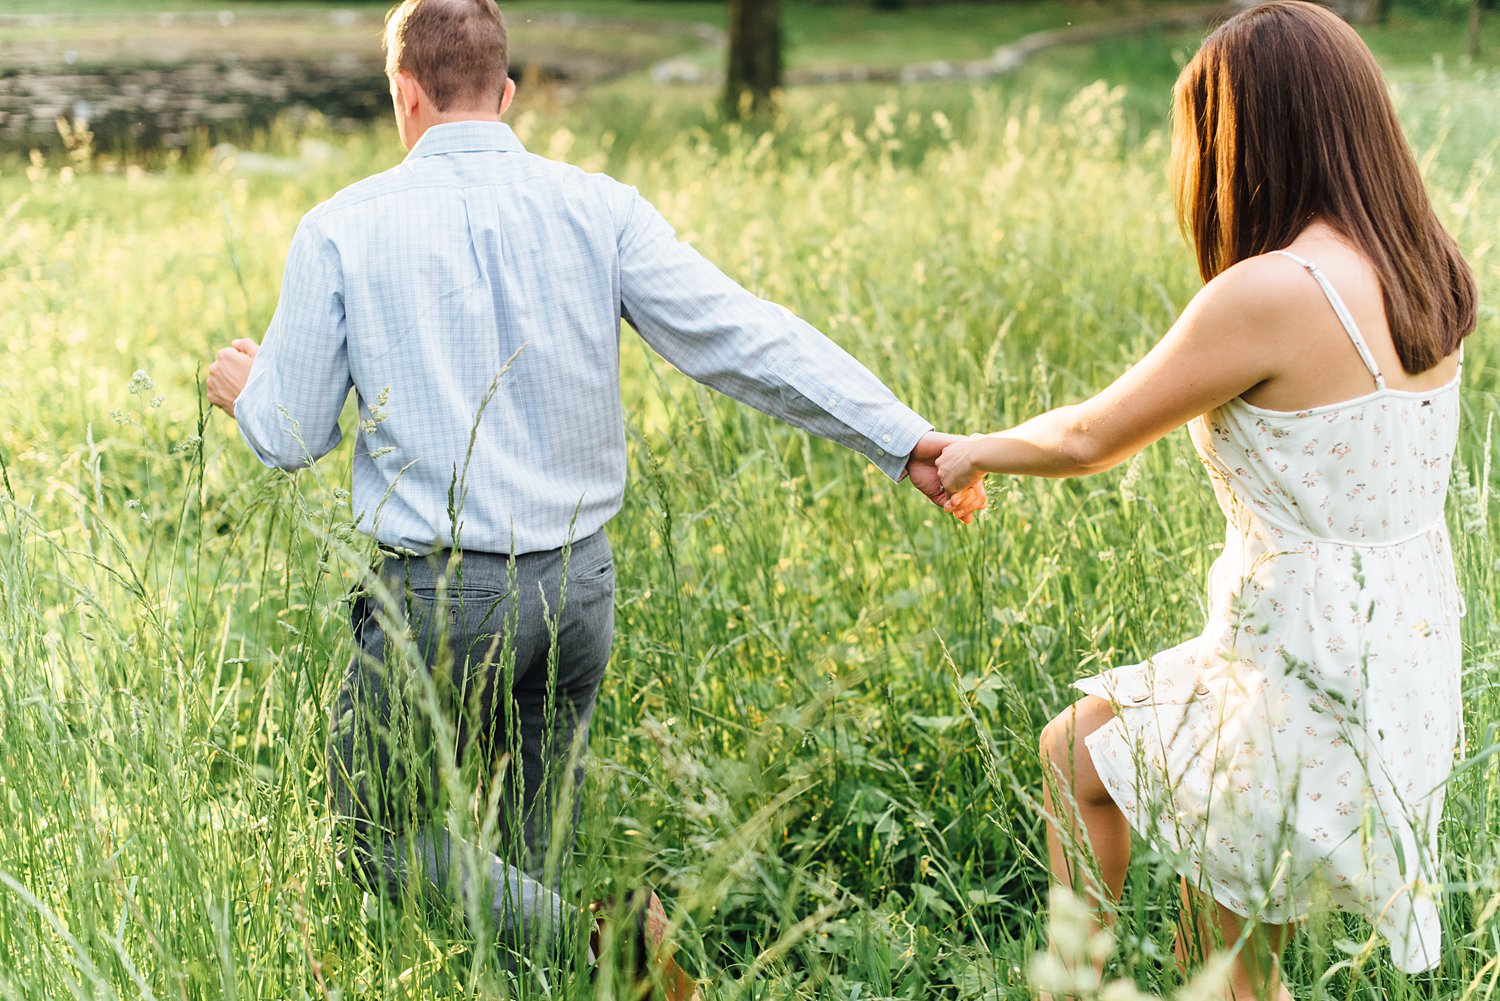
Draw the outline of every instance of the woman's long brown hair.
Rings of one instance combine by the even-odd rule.
[[[1387,323],[1403,368],[1412,375],[1428,370],[1454,351],[1476,323],[1476,293],[1472,273],[1456,244],[1434,214],[1414,158],[1399,125],[1377,63],[1359,35],[1327,8],[1302,0],[1274,0],[1236,15],[1215,30],[1183,71],[1174,90],[1172,177],[1179,218],[1194,244],[1205,282],[1238,262],[1288,246],[1310,222],[1322,219],[1368,258],[1381,282]]]

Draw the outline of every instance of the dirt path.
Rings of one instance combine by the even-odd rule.
[[[1170,7],[1124,18],[1033,33],[999,48],[986,60],[953,63],[941,61],[910,64],[898,67],[851,67],[789,73],[788,82],[794,85],[813,85],[885,80],[905,83],[959,79],[988,79],[1014,72],[1036,53],[1055,47],[1093,43],[1156,31],[1202,27],[1233,11],[1231,4],[1217,2]]]
[[[973,61],[932,61],[893,66],[849,66],[826,68],[791,69],[786,76],[788,86],[806,86],[868,82],[914,83],[953,80],[984,80],[1015,72],[1034,54],[1049,48],[1092,43],[1155,31],[1202,27],[1236,10],[1232,2],[1214,2],[1165,7],[1137,15],[1064,28],[1036,32],[996,49],[988,59]],[[658,63],[651,72],[659,83],[690,83],[718,82],[720,75],[702,71],[701,60],[675,58]]]

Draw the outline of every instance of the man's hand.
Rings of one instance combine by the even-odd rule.
[[[926,434],[918,441],[908,461],[907,472],[914,486],[935,504],[949,510],[965,524],[972,523],[975,513],[986,505],[982,484],[972,489],[977,492],[966,491],[961,505],[950,506],[954,499],[944,487],[937,465],[937,459],[948,445],[966,440],[960,436],[933,431]]]
[[[213,405],[221,408],[233,419],[234,406],[247,381],[254,358],[260,348],[255,341],[241,338],[234,341],[232,345],[219,351],[215,361],[209,366],[206,385],[208,402]]]

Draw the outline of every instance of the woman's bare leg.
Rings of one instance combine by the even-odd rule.
[[[1236,950],[1223,996],[1228,1001],[1291,1001],[1291,996],[1281,981],[1281,953],[1296,928],[1292,925],[1255,924],[1246,936],[1246,920],[1227,908],[1191,890],[1184,880],[1181,887],[1183,906],[1179,916],[1175,950],[1179,965],[1184,971],[1202,964],[1212,953],[1222,950]]]
[[[1086,737],[1115,718],[1109,702],[1089,695],[1062,712],[1045,727],[1040,738],[1040,752],[1044,767],[1043,801],[1048,829],[1048,858],[1052,879],[1094,904],[1101,928],[1113,921],[1112,905],[1119,899],[1129,862],[1131,846],[1129,824],[1106,790],[1084,743]],[[1067,963],[1074,957],[1058,957]]]
[[[1211,916],[1216,904],[1191,889],[1186,879],[1179,880],[1181,906],[1178,915],[1174,943],[1174,951],[1179,971],[1184,974],[1201,965],[1219,946],[1215,939],[1215,931]]]

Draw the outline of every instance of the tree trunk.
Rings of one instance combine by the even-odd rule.
[[[1391,0],[1368,0],[1366,8],[1366,22],[1374,24],[1384,24],[1389,21]]]
[[[1472,0],[1469,17],[1466,50],[1469,58],[1476,58],[1480,55],[1481,25],[1484,0]]]
[[[738,118],[769,111],[782,82],[780,0],[730,0],[729,19],[729,46],[725,102],[727,117]]]

